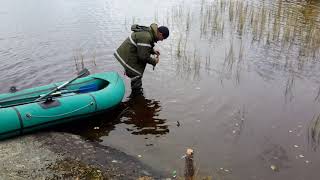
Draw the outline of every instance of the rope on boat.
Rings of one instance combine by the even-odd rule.
[[[27,113],[26,116],[26,117],[30,119],[34,117],[35,118],[50,118],[63,116],[71,114],[86,108],[90,106],[94,105],[94,102],[90,102],[89,104],[74,110],[70,112],[65,113],[57,115],[48,116],[44,116],[32,115],[31,113]]]

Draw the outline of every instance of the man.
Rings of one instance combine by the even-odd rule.
[[[165,39],[169,37],[169,30],[167,27],[163,26],[158,27],[158,25],[153,23],[150,27],[135,25],[137,24],[131,26],[131,30],[133,31],[129,37],[124,41],[116,51],[114,55],[124,68],[126,76],[128,76],[131,80],[131,87],[132,91],[131,94],[134,95],[142,94],[142,78],[146,65],[149,64],[153,65],[154,68],[158,62],[159,64],[159,58],[160,52],[153,49],[154,48],[154,44]],[[151,55],[156,55],[156,57],[151,57]]]

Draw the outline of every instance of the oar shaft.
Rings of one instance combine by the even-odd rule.
[[[76,93],[81,93],[85,91],[86,92],[90,92],[95,90],[91,87],[86,87],[84,88],[80,87],[79,89],[71,90],[63,89],[59,89],[62,91],[58,91],[51,94],[51,95],[55,97],[58,96],[63,95],[61,94]],[[18,98],[5,101],[0,101],[0,103],[1,104],[5,104],[3,103],[8,104],[12,102],[18,101],[27,100],[33,101],[33,99],[39,98],[44,96],[49,93],[47,93],[45,94],[37,95],[24,98]],[[1,105],[0,106],[1,109]]]
[[[0,105],[0,109],[1,108],[4,108],[16,106],[22,105],[30,103],[41,102],[46,100],[44,99],[36,100],[33,101],[34,98],[38,98],[39,99],[39,97],[43,97],[45,95],[37,95],[39,96],[35,96],[22,99],[16,99],[8,101],[0,102],[0,104],[2,103],[5,103],[9,105],[6,105],[2,106]],[[52,94],[52,96],[57,97],[57,96],[61,96],[63,94],[71,93],[79,91],[77,90],[73,90],[73,91],[57,92]],[[22,100],[28,100],[26,99],[30,99],[30,101],[20,102],[21,103],[10,104],[10,102],[12,102]]]
[[[79,75],[71,80],[64,83],[51,91],[45,95],[36,99],[35,101],[38,101],[46,98],[52,94],[53,93],[63,88],[64,87],[65,87],[77,79],[83,76],[88,74],[90,72],[86,69],[83,69],[79,74]]]

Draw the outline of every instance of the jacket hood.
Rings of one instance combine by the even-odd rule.
[[[150,25],[151,30],[153,37],[154,41],[157,42],[158,40],[157,36],[158,32],[158,25],[154,23]]]

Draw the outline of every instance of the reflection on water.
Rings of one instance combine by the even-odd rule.
[[[130,125],[132,125],[132,127],[126,129],[129,131],[133,134],[136,135],[145,135],[150,134],[161,135],[169,133],[168,125],[166,125],[166,119],[161,119],[158,117],[161,110],[160,102],[156,100],[150,100],[145,98],[144,95],[139,95],[129,99],[126,103],[127,104],[127,108],[126,112],[122,115],[121,120],[121,122]]]
[[[120,123],[119,117],[120,117],[125,108],[122,103],[118,107],[102,114],[95,116],[75,121],[65,124],[58,125],[57,127],[53,127],[53,130],[58,131],[67,132],[80,135],[85,138],[89,140],[96,141],[100,141],[101,143],[101,137],[106,136],[108,136],[111,131],[114,130],[116,125]]]
[[[110,131],[114,130],[116,125],[122,123],[133,126],[131,126],[126,129],[135,135],[145,135],[149,134],[158,135],[163,135],[169,133],[168,125],[166,123],[166,119],[161,119],[158,117],[161,110],[160,102],[155,100],[150,100],[145,98],[144,95],[139,95],[137,96],[128,98],[128,100],[120,104],[117,108],[102,114],[75,122],[72,122],[71,124],[59,126],[54,130],[64,131],[79,134],[84,137],[91,140],[96,141],[100,141],[101,137],[108,136]]]
[[[274,166],[271,168],[275,171],[279,171],[290,167],[290,159],[285,148],[284,148],[280,145],[272,144],[267,146],[265,150],[261,153],[260,157],[264,162],[264,164],[268,167]]]
[[[316,116],[314,116],[314,118],[312,120],[310,125],[308,129],[308,141],[311,146],[311,147],[315,152],[318,148],[320,143],[320,114]]]

